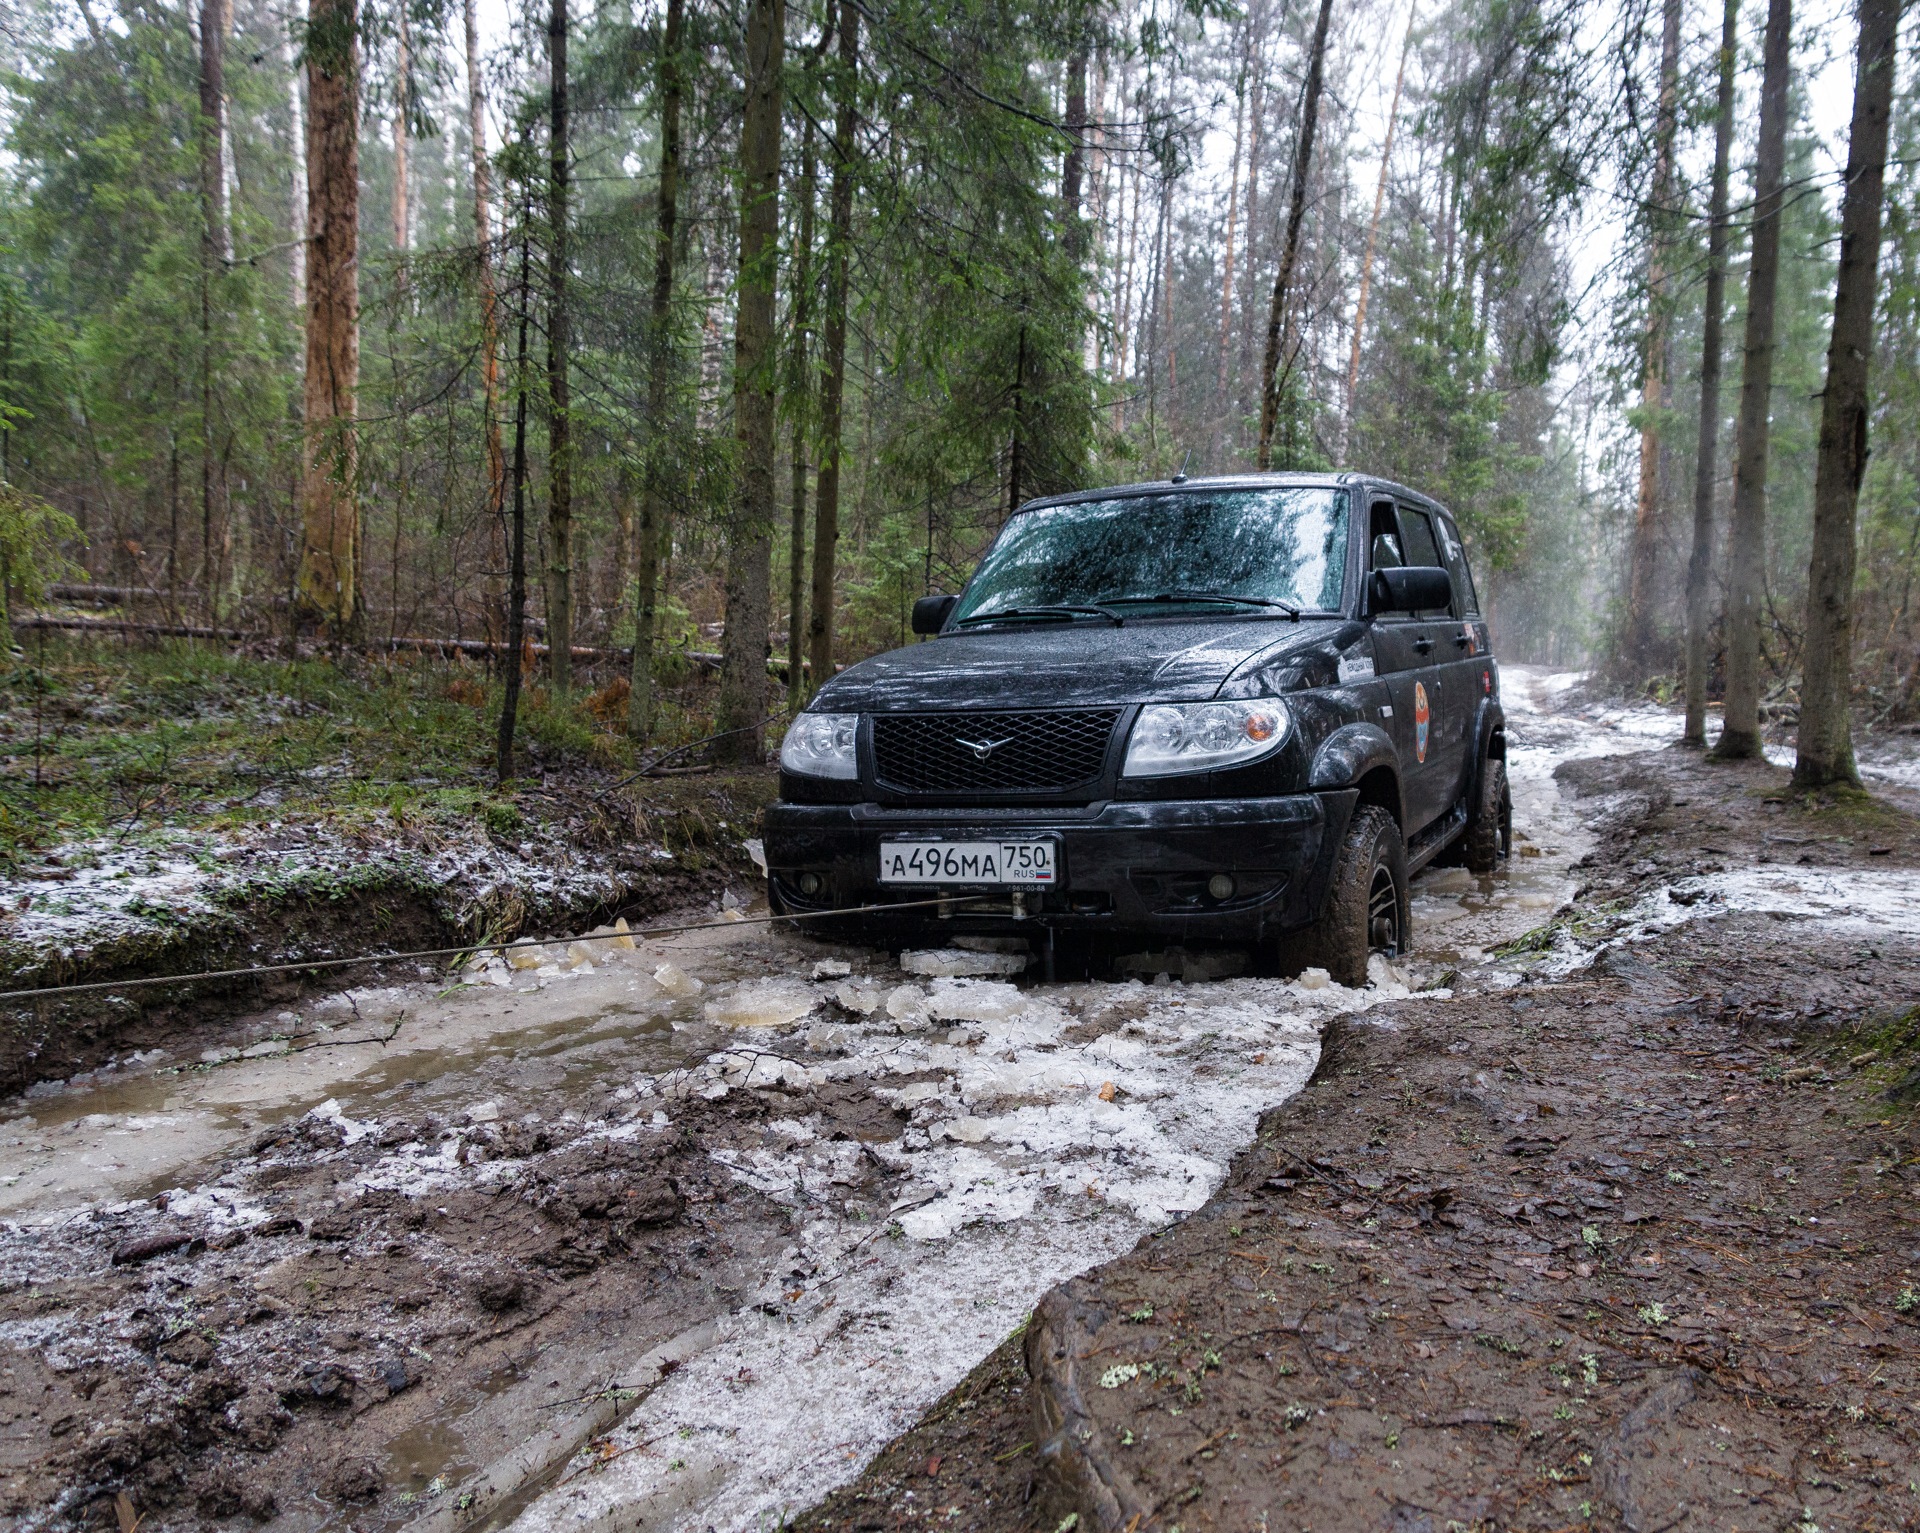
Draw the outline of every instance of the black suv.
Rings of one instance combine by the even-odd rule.
[[[1510,815],[1498,673],[1457,528],[1445,508],[1402,485],[1346,474],[1246,476],[1136,485],[1032,501],[1011,518],[960,595],[923,597],[912,617],[923,642],[857,663],[829,681],[788,731],[781,752],[780,799],[767,813],[764,839],[774,908],[786,914],[891,904],[914,908],[808,920],[807,929],[886,944],[1017,934],[1112,951],[1119,942],[1249,946],[1289,971],[1317,963],[1343,983],[1364,984],[1369,953],[1409,947],[1408,878],[1446,852],[1487,873],[1508,850]]]

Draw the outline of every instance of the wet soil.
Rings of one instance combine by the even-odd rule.
[[[623,914],[636,921],[684,909],[754,877],[742,840],[773,791],[773,775],[759,770],[619,787],[606,770],[553,773],[527,797],[527,821],[511,835],[518,844],[507,857],[476,829],[477,848],[454,848],[433,830],[396,819],[388,828],[362,828],[349,846],[320,826],[285,827],[249,843],[220,846],[218,877],[162,896],[136,920],[102,909],[96,930],[86,920],[87,893],[44,878],[0,881],[0,990],[110,982],[241,968],[277,968],[280,972],[230,979],[0,1001],[0,1092],[73,1075],[147,1049],[210,1045],[235,1018],[262,1008],[359,984],[413,980],[447,966],[382,963],[308,971],[283,966],[356,954],[426,950],[552,931],[574,931]],[[14,914],[52,895],[78,903],[72,930],[26,938],[8,929]]]
[[[1227,1518],[1317,1526],[1662,1526],[1666,1451],[1766,1466],[1739,1515],[1720,1479],[1690,1526],[1787,1526],[1810,1506],[1831,1525],[1906,1526],[1920,1294],[1912,1107],[1887,1099],[1920,1060],[1909,1010],[1920,989],[1920,845],[1912,819],[1867,800],[1791,801],[1774,767],[1709,768],[1680,752],[1636,753],[1650,721],[1571,708],[1517,668],[1510,678],[1519,856],[1491,881],[1436,869],[1415,888],[1419,952],[1364,993],[1268,980],[1008,982],[987,954],[947,954],[929,967],[739,924],[626,948],[553,943],[531,963],[385,980],[204,1025],[0,1107],[0,1518],[30,1528],[440,1530],[904,1526],[1197,1528]]]
[[[810,1520],[831,1527],[1148,1527],[1786,1529],[1920,1527],[1920,1025],[1920,955],[1909,891],[1920,843],[1910,816],[1850,794],[1812,802],[1785,794],[1785,773],[1764,764],[1723,768],[1668,750],[1561,767],[1600,830],[1574,910],[1461,981],[1452,1001],[1412,1000],[1336,1023],[1310,1087],[1262,1120],[1259,1138],[1204,1210],[1046,1296],[1023,1335],[1027,1379],[1002,1355],[974,1391],[1000,1406],[973,1416],[949,1399]],[[1754,878],[1773,891],[1854,886],[1868,915],[1741,908]],[[984,1468],[1027,1442],[1008,1463],[1033,1462],[1024,1503]],[[912,1468],[932,1458],[964,1480],[950,1492]],[[1906,907],[1875,918],[1876,879]]]

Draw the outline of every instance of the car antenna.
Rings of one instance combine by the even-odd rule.
[[[1171,478],[1169,482],[1173,484],[1185,483],[1188,477],[1186,472],[1187,466],[1191,459],[1192,450],[1188,449],[1184,456],[1180,469]]]

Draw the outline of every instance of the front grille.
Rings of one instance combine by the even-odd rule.
[[[1120,709],[1049,712],[899,714],[873,716],[872,739],[879,783],[902,792],[940,794],[974,791],[1059,792],[1088,782],[1100,775]],[[983,756],[975,747],[992,742],[994,747]]]

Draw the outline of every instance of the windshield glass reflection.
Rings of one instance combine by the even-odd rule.
[[[1041,508],[1014,516],[986,556],[951,620],[956,623],[1014,609],[1054,609],[1047,615],[1069,621],[1103,605],[1130,618],[1161,613],[1234,612],[1235,605],[1220,598],[1246,597],[1245,615],[1276,606],[1323,612],[1339,609],[1344,576],[1349,496],[1341,488],[1293,487],[1266,489],[1187,490]]]

